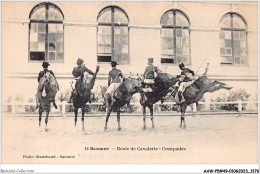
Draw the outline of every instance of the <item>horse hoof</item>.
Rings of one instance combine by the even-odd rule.
[[[48,128],[45,128],[45,132],[48,132]]]
[[[143,131],[147,130],[146,129],[146,127],[143,127]]]
[[[121,131],[121,128],[116,129],[119,131]]]
[[[156,128],[154,127],[156,126],[152,125],[152,129]]]
[[[108,130],[106,129],[108,128],[104,127],[104,131]]]

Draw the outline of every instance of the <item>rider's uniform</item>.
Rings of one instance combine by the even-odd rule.
[[[180,82],[179,91],[182,92],[186,89],[186,87],[190,86],[194,81],[194,71],[193,71],[188,68],[183,68],[182,72],[181,73],[181,77]]]
[[[42,84],[43,86],[44,81],[40,81],[40,79],[48,73],[52,74],[55,78],[56,79],[55,75],[54,75],[53,71],[49,70],[47,69],[49,68],[44,68],[44,70],[39,72],[38,76],[38,80],[37,78],[39,84],[38,87],[37,93],[36,96],[36,101],[37,105],[36,108],[38,108],[39,99],[41,99],[41,94],[42,96],[43,89]],[[53,97],[52,101],[54,105],[56,109],[57,107],[55,101],[55,95],[54,98]],[[58,85],[57,81],[53,82],[56,83]]]
[[[111,94],[115,92],[114,91],[120,86],[122,80],[121,79],[123,76],[121,70],[120,70],[115,67],[114,66],[110,72],[109,71],[108,78],[108,88],[106,92],[107,93],[112,95],[110,96],[114,96]]]
[[[38,82],[40,82],[41,76],[42,78],[45,74],[45,73],[49,72],[51,74],[55,77],[54,73],[52,72],[54,71],[48,70],[46,67],[44,70],[39,72],[38,77]]]
[[[80,78],[81,76],[85,71],[92,75],[94,75],[94,73],[86,67],[85,66],[81,67],[83,66],[76,66],[78,67],[74,67],[72,73],[72,74],[75,78],[75,80],[81,79]]]
[[[148,65],[145,70],[144,73],[144,88],[146,85],[150,87],[154,84],[155,75],[158,74],[158,68],[155,66],[151,64],[152,65]],[[147,92],[151,92],[152,90],[153,89],[149,88],[148,87]],[[145,89],[144,91],[146,91]]]

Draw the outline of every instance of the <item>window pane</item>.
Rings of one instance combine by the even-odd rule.
[[[111,62],[111,56],[98,56],[98,62]]]
[[[30,32],[33,33],[37,33],[38,31],[38,24],[36,23],[31,23],[31,27]]]
[[[62,61],[64,56],[63,53],[64,52],[60,53],[56,53],[57,57],[56,58],[57,61]]]
[[[173,11],[169,11],[167,12],[162,16],[161,21],[161,25],[171,25],[172,27],[173,23]]]
[[[38,51],[45,51],[45,43],[38,43]]]
[[[225,40],[225,47],[231,47],[231,40],[227,40],[229,39]]]
[[[231,28],[231,15],[229,14],[228,14],[224,15],[224,16],[221,20],[220,24],[221,28]]]
[[[63,17],[60,11],[56,8],[50,5],[49,7],[48,14],[48,19],[51,20],[63,20]]]
[[[45,60],[45,52],[30,52],[30,60],[41,60],[41,61]]]
[[[44,23],[38,23],[38,32],[41,33],[45,33],[46,29],[46,24]]]
[[[56,42],[56,51],[61,52],[63,52],[63,42]]]
[[[176,26],[189,26],[189,23],[186,17],[181,13],[177,11],[176,12]]]
[[[98,45],[98,53],[105,53],[105,47],[101,45]]]
[[[246,28],[246,26],[244,22],[241,17],[235,14],[233,14],[233,28],[247,29]]]
[[[55,52],[49,52],[49,58],[47,58],[51,61],[54,61],[55,59]]]
[[[30,51],[38,51],[38,46],[37,42],[31,42],[30,45]]]
[[[232,64],[233,62],[232,57],[230,56],[228,57],[221,57],[221,64]]]
[[[45,34],[43,33],[38,33],[38,42],[43,43],[45,42]]]
[[[174,63],[174,59],[172,58],[161,58],[161,63]]]
[[[48,50],[51,51],[55,51],[55,47],[56,49],[55,43],[51,43],[53,42],[49,43]]]
[[[40,6],[34,9],[34,11],[33,11],[30,19],[38,20],[42,20],[45,19],[45,9],[46,9],[45,5],[41,5],[43,6]]]
[[[241,38],[239,36],[240,32],[238,31],[233,31],[233,39],[235,40],[239,40]]]
[[[246,57],[241,57],[241,64],[246,64]]]
[[[128,20],[126,14],[121,10],[117,8],[115,8],[114,11],[114,23],[122,24],[123,23],[128,24]]]
[[[51,33],[63,33],[63,24],[48,24],[48,32]]]
[[[98,19],[98,22],[109,23],[113,22],[111,20],[111,7],[110,7],[108,8],[107,8],[101,11],[100,15]]]
[[[38,33],[30,33],[30,42],[38,42]]]
[[[234,63],[236,64],[240,64],[240,57],[235,57],[235,59]]]
[[[239,47],[234,47],[234,55],[236,56],[240,56],[241,51]]]

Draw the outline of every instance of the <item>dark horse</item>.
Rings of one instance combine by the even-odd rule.
[[[224,89],[229,90],[233,88],[231,87],[227,87],[226,84],[218,81],[213,81],[213,82],[209,79],[207,78],[206,73],[205,75],[200,77],[191,85],[187,87],[183,93],[183,95],[185,99],[185,101],[181,103],[176,103],[180,106],[181,116],[181,121],[180,126],[182,129],[182,123],[184,123],[184,128],[186,128],[185,118],[184,117],[187,106],[188,106],[193,103],[196,103],[198,106],[198,101],[202,98],[204,93],[209,92],[214,92],[220,89]],[[176,99],[178,95],[176,95],[175,99]]]
[[[150,110],[150,118],[152,122],[152,128],[154,128],[153,111],[153,104],[154,104],[160,100],[165,96],[171,91],[172,91],[173,87],[174,86],[177,81],[178,83],[179,78],[175,77],[173,77],[170,75],[166,73],[158,73],[157,77],[155,79],[155,83],[153,84],[153,88],[152,92],[141,93],[141,98],[140,102],[143,108],[143,128],[145,131],[146,127],[146,108],[147,106]],[[144,94],[147,99],[145,101],[144,98]]]
[[[87,83],[87,81],[86,76],[87,72],[84,73],[79,80],[77,80],[75,88],[76,88],[73,92],[73,102],[75,117],[75,127],[76,127],[78,110],[80,107],[82,111],[82,119],[81,117],[82,125],[82,131],[85,131],[84,124],[84,115],[86,108],[86,104],[89,100],[90,102],[91,94],[91,88],[92,90],[95,82],[96,76],[99,70],[99,66],[97,66],[96,69],[96,71],[91,79],[89,83]]]
[[[106,93],[106,88],[103,87],[101,90],[104,100],[106,107],[106,120],[104,130],[108,129],[107,128],[107,124],[112,110],[116,110],[117,112],[117,118],[118,126],[118,130],[121,130],[120,123],[120,108],[127,104],[129,105],[131,99],[133,95],[141,90],[141,78],[133,79],[135,78],[126,78],[122,83],[116,90],[113,96],[116,101],[111,106],[111,99],[110,95]]]
[[[179,77],[173,77],[170,75],[166,73],[159,73],[155,79],[155,83],[154,83],[152,92],[142,93],[141,96],[141,100],[140,102],[143,107],[143,120],[144,124],[143,128],[145,131],[146,127],[146,108],[147,106],[150,110],[150,116],[152,123],[152,127],[154,127],[153,116],[153,104],[154,104],[160,100],[170,92],[172,92],[173,96],[174,96],[177,91],[173,92],[173,87],[175,83],[179,81]],[[180,105],[181,115],[181,122],[180,127],[182,127],[182,123],[184,123],[184,127],[186,127],[184,116],[187,106],[193,103],[197,103],[203,96],[204,92],[212,92],[216,91],[220,89],[226,89],[230,91],[231,87],[227,87],[225,86],[226,84],[216,81],[211,82],[206,76],[204,72],[205,75],[199,78],[190,86],[186,88],[183,94],[185,99],[185,102],[181,103],[176,102],[176,104]],[[144,95],[148,98],[144,101]]]
[[[37,92],[37,99],[38,99],[40,104],[39,109],[39,127],[41,127],[41,122],[42,112],[46,111],[46,115],[45,122],[46,126],[45,129],[46,133],[48,129],[47,128],[48,118],[50,110],[50,103],[54,101],[56,94],[59,89],[59,86],[57,82],[55,77],[51,74],[49,73],[45,73],[45,75],[40,79]]]

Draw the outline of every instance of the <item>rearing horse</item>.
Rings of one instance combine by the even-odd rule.
[[[42,112],[45,111],[46,111],[46,115],[45,122],[46,126],[45,129],[46,133],[48,129],[47,128],[48,118],[50,110],[50,103],[54,101],[56,94],[59,89],[59,86],[56,80],[56,78],[50,73],[48,72],[40,79],[37,92],[37,97],[39,101],[40,104],[39,109],[39,127],[41,127],[41,122]]]
[[[157,77],[155,79],[155,83],[154,83],[152,92],[141,93],[141,97],[140,102],[143,108],[143,130],[146,130],[146,107],[148,107],[150,111],[150,117],[152,124],[152,128],[154,128],[154,124],[153,105],[154,104],[160,100],[165,96],[171,91],[172,91],[172,88],[179,79],[180,78],[174,77],[173,78],[170,74],[164,73],[158,73]],[[145,97],[148,99],[144,100],[144,98]]]
[[[213,82],[209,79],[207,78],[206,73],[204,73],[205,75],[200,77],[191,85],[187,87],[183,93],[183,95],[185,99],[185,101],[181,103],[176,102],[179,106],[180,104],[181,117],[181,121],[180,126],[182,129],[182,123],[184,124],[184,128],[186,128],[185,117],[184,117],[187,106],[188,106],[193,103],[199,104],[198,103],[198,101],[203,97],[204,93],[209,92],[211,93],[216,91],[220,89],[224,89],[229,90],[233,88],[231,87],[226,87],[226,84],[218,81],[213,81]],[[173,92],[173,96],[175,96],[175,101],[178,100],[178,95],[176,95],[176,90],[174,94]]]
[[[103,87],[101,90],[104,100],[106,107],[106,120],[104,130],[108,129],[107,128],[107,124],[112,110],[116,110],[117,112],[117,116],[118,128],[119,132],[121,130],[120,121],[120,108],[127,104],[129,105],[131,99],[133,95],[141,90],[141,78],[138,77],[137,79],[131,78],[126,78],[122,83],[116,90],[113,96],[114,97],[116,101],[111,106],[111,100],[110,95],[106,93],[106,88]]]
[[[96,71],[91,79],[89,83],[87,83],[87,81],[86,76],[87,72],[84,72],[84,74],[82,74],[80,79],[78,80],[77,80],[75,88],[76,88],[73,93],[73,102],[75,117],[75,127],[76,127],[78,110],[80,107],[82,111],[82,119],[81,117],[82,125],[82,131],[85,131],[84,122],[84,115],[86,108],[86,104],[89,100],[90,102],[91,94],[91,89],[93,89],[93,88],[97,74],[99,70],[99,66],[97,66],[96,69]]]

